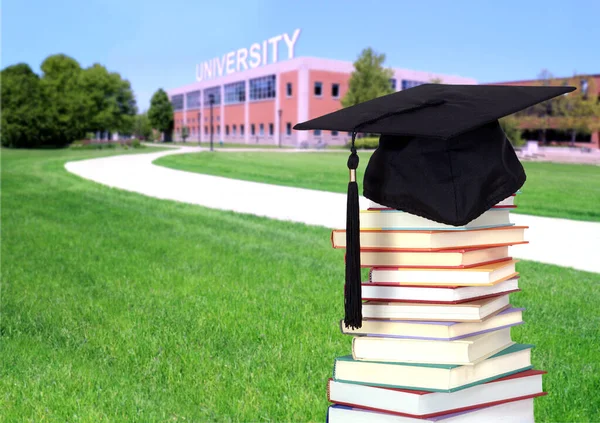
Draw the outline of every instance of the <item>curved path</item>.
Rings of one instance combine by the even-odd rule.
[[[198,147],[183,147],[160,152],[108,157],[66,163],[65,168],[76,175],[105,185],[161,199],[172,200],[214,208],[333,228],[345,227],[346,205],[346,195],[344,194],[273,185],[181,171],[155,165],[151,162],[162,156],[203,151],[207,149]],[[600,223],[516,214],[512,214],[511,219],[514,224],[529,226],[525,236],[531,243],[510,248],[514,257],[600,273]],[[267,150],[273,152],[307,154],[309,150]],[[265,151],[257,149],[223,149],[219,152],[248,151]],[[367,208],[367,200],[361,196],[361,208]]]

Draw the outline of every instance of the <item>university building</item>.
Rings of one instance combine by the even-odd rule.
[[[167,91],[174,108],[174,140],[182,140],[182,128],[186,125],[189,134],[187,140],[193,142],[206,142],[210,140],[212,115],[214,142],[255,143],[302,146],[315,146],[322,142],[330,145],[345,144],[349,139],[349,134],[332,131],[293,131],[292,127],[297,123],[341,109],[341,98],[347,93],[350,74],[355,70],[352,62],[306,57],[289,58],[288,60],[252,67],[260,58],[240,71],[233,71],[235,67],[234,58],[245,60],[246,56],[239,51],[228,54],[216,63],[211,62],[197,68],[197,82]],[[474,79],[457,76],[393,68],[393,75],[389,83],[397,91],[434,81],[450,84],[477,84]],[[260,44],[253,44],[249,51],[250,57],[258,57]],[[221,76],[210,79],[216,72],[218,68]],[[229,74],[223,71],[225,66],[232,70]],[[264,59],[268,52],[263,49]]]
[[[600,103],[600,74],[593,74],[591,75],[583,75],[575,77],[553,78],[546,82],[556,85],[560,85],[567,82],[576,86],[579,91],[578,95],[583,95],[595,100]],[[571,136],[571,132],[566,125],[562,124],[564,117],[554,116],[550,113],[544,135],[547,142],[559,144],[570,144]],[[595,118],[596,124],[589,133],[577,133],[575,147],[600,148],[600,115]],[[536,140],[541,141],[541,129],[533,122],[522,122],[523,137],[527,140]],[[524,80],[493,83],[496,85],[539,85],[543,82],[540,80],[533,79],[531,80]]]

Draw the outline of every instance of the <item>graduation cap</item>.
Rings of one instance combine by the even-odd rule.
[[[379,145],[369,160],[363,181],[363,196],[377,203],[449,225],[462,226],[476,218],[496,204],[518,191],[525,182],[526,176],[523,168],[497,119],[563,94],[573,91],[576,87],[424,84],[371,100],[295,125],[294,130],[315,130],[347,131],[352,133],[351,153],[347,164],[350,171],[348,190],[346,244],[345,326],[359,328],[362,323],[362,309],[360,271],[360,238],[358,192],[356,173],[359,161],[355,146],[356,133],[380,133]]]

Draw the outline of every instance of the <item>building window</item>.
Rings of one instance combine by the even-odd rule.
[[[291,97],[293,92],[292,89],[292,83],[289,83],[289,81],[286,85],[286,93],[287,97]]]
[[[291,134],[292,127],[291,122],[287,122],[286,125],[286,135],[290,136]]]
[[[227,135],[228,137],[229,133],[229,125],[226,125],[225,128],[225,135]]]
[[[332,86],[332,91],[331,91],[333,99],[334,98],[338,98],[339,96],[339,84],[335,83],[333,83]]]
[[[243,136],[244,134],[244,124],[240,124],[240,135]]]
[[[321,131],[320,129],[316,129],[315,131],[314,129],[314,136],[319,136],[321,135]]]
[[[199,91],[188,92],[186,95],[186,108],[189,109],[196,109],[200,107],[200,99],[201,91],[197,90]]]
[[[391,88],[395,91],[397,90],[397,80],[394,78],[392,78],[388,81],[390,81]]]
[[[210,107],[210,96],[213,95],[214,97],[214,105],[219,105],[221,102],[221,88],[217,86],[218,87],[214,87],[206,89],[204,91],[203,97],[204,107]]]
[[[249,80],[250,100],[258,100],[271,98],[275,98],[276,94],[276,90],[275,85],[276,75],[268,75],[270,76],[261,77]]]
[[[217,132],[216,132],[219,136],[221,132],[220,130],[220,128],[221,130],[220,125],[217,125]]]
[[[184,106],[184,98],[183,94],[180,94],[172,96],[171,100],[172,106],[174,110],[183,110]]]
[[[259,128],[259,134],[260,136],[264,136],[264,124],[262,123],[260,123]]]
[[[208,126],[205,126],[205,135],[208,135]]]
[[[253,124],[255,123],[251,124],[251,135],[254,136],[255,134],[255,124]]]
[[[235,124],[233,125],[232,126],[232,134],[235,138],[237,130],[235,129],[237,129]]]
[[[403,90],[415,87],[426,83],[427,82],[408,80],[402,80],[402,90]]]
[[[227,104],[243,103],[246,99],[245,86],[245,81],[228,84],[224,85],[224,103]]]
[[[272,136],[274,132],[274,127],[273,123],[269,123],[269,135]]]
[[[588,81],[584,79],[583,79],[580,81],[581,85],[581,91],[583,96],[586,97],[588,93]]]
[[[314,87],[314,95],[317,96],[322,96],[322,83],[320,82],[315,82]]]
[[[331,135],[334,137],[338,136],[338,131],[331,131]]]

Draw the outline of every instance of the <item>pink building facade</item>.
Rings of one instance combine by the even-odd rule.
[[[292,131],[295,124],[341,108],[341,99],[347,92],[350,75],[354,69],[351,62],[305,57],[299,57],[228,75],[215,79],[198,82],[168,91],[174,110],[174,140],[181,140],[182,128],[186,125],[189,134],[187,140],[191,142],[207,142],[210,138],[211,112],[210,99],[213,99],[212,112],[213,142],[252,143],[301,146],[313,146],[323,143],[331,145],[344,144],[349,140],[349,134],[332,131]],[[397,91],[435,80],[448,84],[477,84],[472,78],[401,69],[394,69],[390,84]]]

